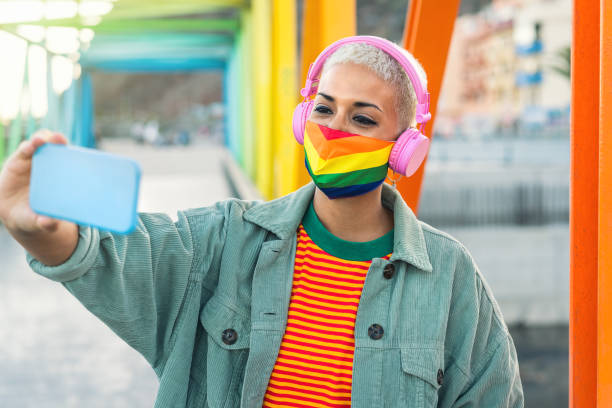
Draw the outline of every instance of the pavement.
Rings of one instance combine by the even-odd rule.
[[[525,407],[530,408],[555,408],[568,407],[568,395],[569,373],[568,357],[569,331],[568,325],[554,325],[552,326],[510,326],[510,331],[517,350],[521,379],[525,396]]]
[[[85,309],[62,285],[45,279],[31,271],[25,260],[24,250],[0,227],[0,407],[131,407],[153,407],[158,385],[156,376],[145,360]],[[103,144],[103,150],[136,158],[144,168],[139,211],[163,211],[176,218],[176,209],[204,206],[231,196],[232,190],[226,181],[223,162],[227,156],[221,147],[206,144],[184,148],[157,149],[120,142]],[[554,408],[568,406],[568,325],[530,325],[518,324],[510,328],[517,350],[527,407]]]

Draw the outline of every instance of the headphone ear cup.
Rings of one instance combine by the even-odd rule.
[[[306,122],[310,116],[314,105],[314,101],[305,101],[298,104],[294,110],[293,117],[293,130],[294,136],[296,140],[299,144],[303,145],[304,141],[304,134],[305,126]]]
[[[395,143],[390,154],[389,163],[389,167],[394,171],[408,177],[414,174],[426,157],[430,143],[430,139],[425,136],[417,129],[409,128],[404,131],[399,137]]]

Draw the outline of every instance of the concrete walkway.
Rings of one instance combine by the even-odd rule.
[[[232,192],[226,180],[223,168],[227,155],[226,149],[216,144],[201,144],[189,146],[174,146],[158,148],[147,145],[139,145],[127,140],[104,140],[100,148],[107,152],[132,158],[140,164],[142,173],[139,201],[139,212],[161,212],[166,213],[176,220],[176,211],[189,208],[203,207],[232,196]]]

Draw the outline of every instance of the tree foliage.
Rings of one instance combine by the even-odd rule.
[[[571,48],[569,45],[559,49],[555,54],[554,62],[550,66],[551,69],[569,80],[570,80],[571,76]]]

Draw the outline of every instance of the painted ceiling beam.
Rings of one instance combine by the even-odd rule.
[[[49,27],[59,27],[90,28],[97,33],[117,33],[150,32],[160,31],[167,32],[205,32],[209,31],[220,32],[228,32],[235,33],[239,28],[239,21],[236,19],[165,19],[161,18],[155,19],[112,19],[108,20],[104,19],[100,24],[94,26],[83,24],[80,19],[74,19],[52,20],[44,20],[28,24]],[[10,24],[1,24],[0,29],[5,29],[12,32],[19,23],[12,23]]]
[[[246,0],[212,0],[203,2],[202,0],[189,0],[156,2],[140,0],[119,0],[113,4],[113,9],[107,14],[101,16],[102,22],[109,22],[113,20],[138,19],[153,19],[162,18],[171,19],[172,17],[193,15],[194,14],[217,13],[234,9],[240,9],[248,6],[250,2]],[[46,26],[96,27],[98,25],[88,23],[92,18],[84,18],[80,16],[76,16],[72,18],[62,19],[45,19],[34,21],[27,19],[21,22],[13,23],[9,25],[24,24],[30,24]],[[192,19],[195,21],[208,20],[207,18]],[[218,19],[216,16],[211,19]]]
[[[154,33],[145,33],[136,35],[122,34],[96,34],[91,44],[90,49],[107,46],[119,46],[130,45],[139,46],[143,44],[147,46],[156,45],[197,46],[220,46],[231,47],[234,43],[233,35],[215,34],[206,34],[158,33]]]
[[[205,57],[188,59],[182,58],[163,57],[159,58],[141,58],[128,60],[118,59],[111,59],[96,61],[82,60],[81,65],[84,70],[91,71],[145,73],[191,72],[189,71],[226,70],[226,60]]]

